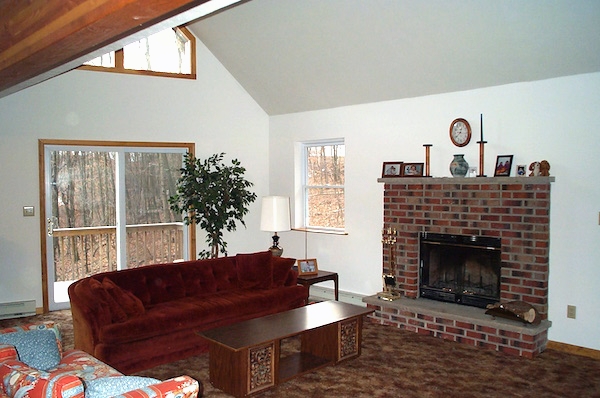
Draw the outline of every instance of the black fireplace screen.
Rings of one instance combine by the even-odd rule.
[[[489,304],[498,302],[500,297],[501,253],[501,242],[499,238],[488,237],[427,233],[420,233],[420,296],[443,301],[447,301],[484,308]]]

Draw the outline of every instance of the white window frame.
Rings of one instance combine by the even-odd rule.
[[[310,231],[336,233],[345,233],[345,221],[344,224],[344,228],[338,228],[322,226],[315,226],[309,225],[309,215],[308,192],[309,188],[338,188],[343,190],[345,195],[345,185],[327,185],[323,186],[317,185],[308,186],[308,153],[307,148],[312,147],[339,145],[343,145],[345,150],[345,140],[342,138],[338,138],[334,139],[300,142],[301,158],[301,201],[300,205],[301,209],[301,213],[302,227],[298,228]],[[344,203],[344,215],[346,212],[346,207]]]

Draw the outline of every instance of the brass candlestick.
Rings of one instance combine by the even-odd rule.
[[[430,177],[430,146],[431,148],[432,144],[425,144],[423,145],[425,148],[425,177]]]
[[[484,173],[484,145],[488,142],[487,141],[482,141],[484,140],[476,142],[479,144],[479,173],[476,177],[487,177]]]
[[[480,141],[478,141],[479,147],[479,175],[476,176],[479,177],[487,177],[484,173],[484,146],[487,142],[488,141],[484,141],[483,134],[483,116],[484,115],[480,114]]]

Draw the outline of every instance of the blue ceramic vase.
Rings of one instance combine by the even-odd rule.
[[[465,177],[467,173],[469,168],[469,164],[464,158],[464,154],[455,154],[453,159],[449,167],[451,173],[453,177]]]

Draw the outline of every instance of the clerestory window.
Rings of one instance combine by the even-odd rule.
[[[189,30],[183,27],[176,27],[167,29],[130,44],[119,50],[108,53],[84,63],[79,69],[102,71],[172,77],[189,78],[196,79],[195,38]]]

